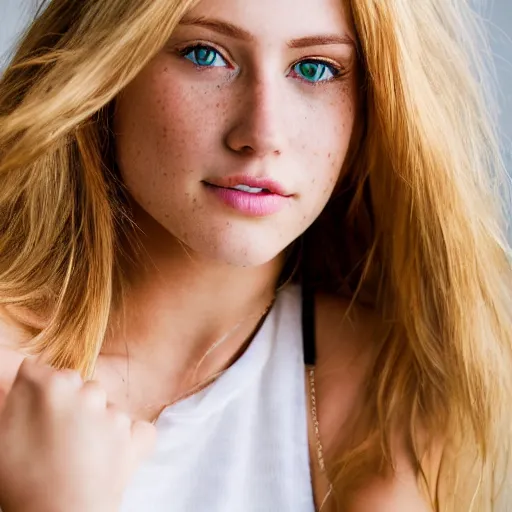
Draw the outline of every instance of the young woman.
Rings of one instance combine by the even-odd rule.
[[[500,202],[505,184],[485,87],[485,40],[465,0],[343,0],[52,0],[31,26],[0,83],[0,267],[1,335],[0,382],[5,396],[0,419],[0,505],[4,512],[263,511],[506,511],[512,422],[512,273]]]

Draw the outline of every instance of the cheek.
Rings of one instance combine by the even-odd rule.
[[[120,155],[130,168],[141,167],[154,169],[173,169],[172,173],[189,172],[195,167],[193,163],[199,154],[208,154],[218,146],[218,123],[226,109],[219,94],[215,95],[204,88],[198,89],[192,84],[185,84],[173,77],[166,65],[157,60],[143,72],[127,87],[118,100],[115,128],[118,138],[117,144]]]
[[[340,88],[329,91],[307,110],[307,118],[302,126],[301,143],[296,149],[300,155],[305,177],[302,189],[302,214],[303,222],[306,226],[317,218],[328,202],[337,183],[345,160],[352,135],[355,119],[356,106],[354,93],[355,85],[349,84],[340,84]]]
[[[330,101],[312,113],[301,149],[303,161],[307,163],[307,173],[308,181],[307,186],[316,191],[319,198],[329,197],[337,182],[346,157],[354,126],[354,105],[349,95],[345,95]]]

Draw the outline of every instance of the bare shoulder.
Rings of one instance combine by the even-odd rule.
[[[316,298],[317,365],[316,370],[316,381],[319,425],[321,438],[327,463],[333,451],[340,444],[340,436],[344,435],[344,429],[359,407],[363,406],[366,395],[366,386],[384,331],[384,326],[377,312],[339,297],[319,294]],[[413,464],[405,450],[395,453],[396,471],[392,478],[370,478],[364,488],[355,495],[348,512],[426,512],[431,510],[427,505],[418,485]]]
[[[375,356],[380,326],[376,313],[342,298],[330,295],[318,294],[315,299],[316,305],[316,337],[317,349],[316,382],[320,418],[323,437],[322,441],[327,452],[334,443],[343,425],[353,412],[362,398],[368,374]]]

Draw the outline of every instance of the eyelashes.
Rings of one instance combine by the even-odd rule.
[[[218,50],[210,46],[202,44],[198,44],[184,48],[179,51],[182,57],[190,61],[195,65],[199,67],[228,67],[228,63],[222,56]]]
[[[288,75],[312,85],[316,85],[329,82],[343,77],[346,73],[345,68],[326,59],[314,58],[307,58],[294,63],[290,68]],[[197,43],[178,50],[178,54],[183,58],[189,61],[198,69],[221,68],[233,69],[234,67],[229,61],[217,48],[205,43]]]
[[[340,68],[319,59],[309,59],[300,61],[292,67],[293,72],[300,78],[306,81],[314,84],[331,81],[341,76],[342,72]]]

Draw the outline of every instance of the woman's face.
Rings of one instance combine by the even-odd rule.
[[[340,0],[202,0],[184,19],[163,49],[118,97],[115,118],[117,156],[123,179],[134,201],[172,236],[183,242],[196,254],[234,265],[260,265],[273,259],[312,224],[327,203],[338,178],[346,154],[354,123],[357,90],[356,59],[353,29]]]

